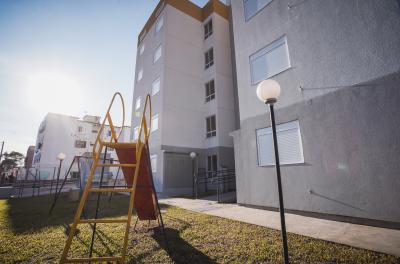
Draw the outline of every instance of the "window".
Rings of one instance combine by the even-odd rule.
[[[153,173],[156,173],[157,171],[157,155],[152,155],[150,156],[151,164],[151,168]]]
[[[277,135],[279,154],[281,164],[293,164],[304,163],[303,149],[302,146],[300,129],[298,120],[278,125],[277,128]],[[275,165],[274,147],[273,144],[272,131],[271,126],[267,128],[259,129],[256,131],[257,139],[257,144],[258,160],[259,166]]]
[[[143,43],[140,47],[139,52],[140,50],[140,55],[142,55],[145,49],[145,43]]]
[[[214,62],[213,53],[213,48],[209,49],[205,54],[205,69],[207,69],[212,66]]]
[[[154,82],[153,80],[152,87],[152,96],[156,95],[160,90],[160,77],[158,77]]]
[[[250,56],[251,81],[253,85],[265,79],[267,79],[289,68],[290,64],[288,48],[286,36],[284,36],[257,52]]]
[[[157,130],[158,128],[158,114],[156,114],[152,117],[151,124],[151,132],[153,132]]]
[[[78,127],[78,132],[81,133],[83,132],[83,127],[81,126]]]
[[[163,27],[164,21],[163,16],[160,16],[157,21],[156,23],[156,27],[155,30],[157,34],[161,29]]]
[[[162,46],[160,45],[156,50],[153,57],[153,63],[155,63],[161,58],[162,54]]]
[[[112,131],[110,130],[107,131],[107,136],[110,137],[111,137],[112,133]]]
[[[139,127],[137,126],[135,127],[134,128],[134,140],[137,140],[139,136]]]
[[[214,172],[218,170],[217,165],[217,155],[211,155],[207,156],[207,167],[208,177],[212,177],[213,175],[212,171],[213,172]]]
[[[273,0],[244,0],[244,7],[245,17],[246,21],[250,19],[252,17],[263,8],[269,4]]]
[[[86,141],[76,140],[75,141],[75,148],[86,148]]]
[[[213,116],[207,117],[206,120],[206,134],[207,138],[211,137],[216,136],[216,117],[214,114]]]
[[[206,102],[208,102],[214,99],[215,97],[215,87],[214,80],[212,80],[210,81],[205,84],[206,94]]]
[[[141,69],[138,73],[137,77],[137,81],[140,81],[142,79],[143,75],[143,69]]]
[[[208,22],[204,25],[204,39],[206,39],[210,36],[212,35],[213,31],[213,27],[212,20],[208,20],[210,21]]]
[[[137,97],[135,104],[135,109],[138,110],[140,108],[141,104],[141,97],[139,97],[141,96]]]

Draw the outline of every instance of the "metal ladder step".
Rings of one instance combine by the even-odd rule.
[[[132,192],[133,189],[131,188],[93,188],[89,189],[89,192],[99,193],[100,192]]]
[[[115,261],[120,262],[123,260],[122,257],[94,257],[90,258],[74,258],[66,259],[62,262],[65,263],[76,263],[93,262],[104,262]]]
[[[127,167],[134,168],[138,165],[136,164],[109,164],[98,163],[94,165],[97,167]]]
[[[128,219],[80,219],[78,223],[80,224],[91,223],[123,223],[128,223]]]

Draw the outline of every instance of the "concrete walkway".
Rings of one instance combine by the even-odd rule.
[[[293,214],[286,213],[286,224],[288,232],[324,240],[385,253],[397,256],[400,256],[400,230],[396,230],[374,227],[353,224],[307,217]],[[181,198],[167,198],[159,200],[162,203],[179,207],[189,210],[248,223],[275,229],[280,230],[280,220],[279,213],[266,210],[256,209],[241,206],[234,204],[218,204],[217,202],[208,200],[196,200]]]

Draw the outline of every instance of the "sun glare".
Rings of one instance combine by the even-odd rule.
[[[83,90],[75,80],[67,75],[56,72],[41,72],[29,76],[27,88],[26,99],[31,109],[38,112],[53,112],[65,114],[76,115],[83,111],[83,99],[84,97]]]

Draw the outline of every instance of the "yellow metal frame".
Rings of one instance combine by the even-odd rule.
[[[97,136],[93,149],[93,164],[77,210],[60,260],[60,263],[104,262],[113,261],[121,263],[125,262],[128,241],[136,188],[143,148],[148,145],[148,140],[150,135],[152,111],[150,95],[147,94],[142,114],[138,138],[136,142],[132,143],[119,143],[118,140],[123,130],[125,118],[125,109],[123,97],[120,93],[115,93],[111,101]],[[67,258],[68,253],[78,224],[83,224],[85,223],[125,223],[126,227],[123,244],[122,253],[120,257],[103,257],[81,258]],[[81,219],[82,212],[90,192],[126,192],[130,193],[130,198],[127,219]],[[115,189],[109,188],[101,189],[92,188],[92,183],[96,169],[103,166],[128,167],[134,167],[135,170],[132,188],[125,188]],[[104,147],[119,148],[132,147],[136,146],[136,164],[105,164],[99,163],[100,157]],[[123,117],[120,131],[117,135],[110,113],[115,100],[118,96],[121,100]],[[102,134],[106,125],[107,121],[111,131],[111,137],[108,143],[102,139]],[[148,113],[150,122],[147,122],[146,113]]]

